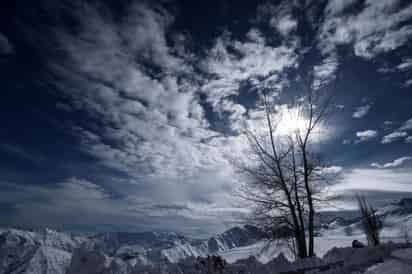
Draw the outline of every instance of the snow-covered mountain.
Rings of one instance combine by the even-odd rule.
[[[87,237],[72,236],[68,234],[47,229],[40,231],[29,231],[14,229],[7,229],[0,231],[0,273],[64,273],[70,264],[74,264],[72,268],[76,268],[82,261],[81,257],[85,256],[106,265],[115,264],[120,260],[131,266],[142,265],[155,265],[163,262],[174,263],[189,257],[206,256],[253,244],[260,240],[264,237],[264,233],[255,227],[246,225],[242,227],[234,227],[223,233],[205,240],[193,239],[171,232],[138,232],[134,233],[126,232],[120,232],[102,233]],[[75,249],[74,256],[72,261],[72,254]]]
[[[196,240],[175,242],[174,246],[162,251],[162,255],[170,262],[176,262],[184,258],[201,256],[202,257],[209,255],[216,254],[214,255],[220,254],[226,251],[241,247],[252,245],[265,238],[266,234],[256,227],[248,225],[241,227],[235,227],[228,230],[221,234],[219,234],[203,241]]]
[[[39,231],[29,231],[14,229],[0,229],[0,273],[7,273],[14,274],[21,273],[32,274],[49,273],[141,273],[138,269],[146,267],[160,266],[175,267],[183,262],[194,263],[192,258],[218,255],[224,258],[229,263],[236,263],[251,256],[255,257],[260,263],[270,263],[275,258],[281,259],[282,253],[290,260],[291,254],[287,245],[283,243],[266,241],[265,233],[253,226],[246,225],[239,227],[235,227],[215,236],[203,240],[190,238],[171,232],[131,232],[101,233],[90,236],[74,236],[69,234],[46,229]],[[335,246],[340,247],[350,246],[352,239],[363,239],[359,218],[351,216],[350,218],[329,218],[329,222],[322,224],[316,241],[316,248],[318,256],[323,256],[331,248]],[[404,199],[398,202],[393,203],[379,209],[378,214],[385,225],[381,235],[391,239],[404,237],[405,233],[412,230],[412,199]],[[101,268],[99,272],[97,265]]]
[[[98,234],[90,238],[89,248],[101,251],[111,256],[119,257],[125,260],[132,260],[136,263],[145,264],[154,264],[164,260],[174,263],[182,259],[189,257],[205,256],[220,253],[235,248],[254,244],[265,237],[264,233],[254,226],[247,225],[240,227],[234,227],[222,233],[204,240],[188,238],[184,236],[174,233],[145,232],[139,233],[104,233]]]
[[[26,231],[14,229],[4,230],[0,235],[0,273],[64,273],[71,260],[71,252],[83,242],[87,240],[80,237],[73,237],[67,234],[47,229],[41,231],[35,232]]]

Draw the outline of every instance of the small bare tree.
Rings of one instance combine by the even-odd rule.
[[[404,241],[407,246],[410,246],[411,242],[409,231],[409,228],[405,224],[401,226],[400,236],[402,237]]]
[[[328,179],[322,173],[323,167],[315,156],[312,145],[317,130],[329,115],[330,100],[308,89],[304,96],[299,98],[295,104],[287,107],[286,111],[293,111],[288,120],[288,133],[278,134],[281,130],[283,114],[275,103],[264,95],[262,108],[264,113],[264,124],[260,131],[253,130],[247,127],[245,133],[251,149],[251,158],[248,164],[241,165],[241,169],[247,176],[246,184],[242,187],[242,197],[254,204],[254,217],[263,227],[272,230],[282,227],[287,227],[294,239],[298,257],[314,256],[315,216],[315,204],[318,200],[317,193],[319,185],[323,184]]]
[[[357,195],[357,199],[360,213],[361,217],[361,221],[362,227],[368,241],[368,245],[372,246],[376,246],[380,244],[380,231],[382,228],[382,223],[379,217],[376,213],[376,211],[368,202],[364,196]]]

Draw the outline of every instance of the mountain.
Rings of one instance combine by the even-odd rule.
[[[41,231],[35,232],[26,231],[14,229],[10,229],[2,232],[0,235],[0,273],[63,273],[70,263],[71,259],[71,252],[85,240],[79,237],[73,237],[67,234],[47,229]]]
[[[100,233],[92,235],[78,236],[46,229],[37,231],[30,231],[15,229],[0,229],[0,273],[8,273],[12,274],[23,273],[29,274],[52,273],[100,273],[104,270],[110,269],[109,273],[142,273],[135,269],[157,266],[174,267],[187,263],[193,264],[193,258],[218,255],[224,258],[228,263],[234,263],[252,256],[260,263],[269,263],[275,258],[281,258],[282,252],[288,259],[292,258],[289,247],[286,243],[277,241],[273,242],[267,240],[266,234],[256,227],[247,225],[232,228],[222,233],[206,239],[195,239],[171,232],[118,232]],[[335,246],[341,247],[350,246],[353,239],[364,240],[359,217],[353,214],[329,214],[323,224],[319,226],[318,236],[315,243],[318,256],[322,256],[330,249]],[[380,208],[377,213],[384,223],[383,237],[392,240],[403,240],[408,231],[412,230],[412,199],[404,199]],[[248,261],[240,261],[242,265]]]
[[[83,264],[87,265],[93,262],[105,265],[114,265],[113,267],[124,267],[121,262],[126,262],[129,266],[158,264],[162,262],[175,263],[185,258],[210,255],[253,244],[262,239],[265,235],[258,228],[248,225],[241,227],[235,227],[208,239],[202,240],[189,238],[172,232],[118,232],[100,233],[87,237],[73,236],[68,234],[47,229],[36,231],[29,231],[14,229],[7,229],[0,232],[0,273],[65,273],[66,268],[77,269]],[[87,262],[82,260],[82,258],[88,258]]]
[[[216,255],[226,251],[255,244],[268,236],[262,231],[254,226],[248,225],[240,227],[234,227],[222,233],[203,241],[198,241],[194,240],[190,241],[179,241],[172,247],[162,251],[162,255],[170,262],[177,262],[183,258],[200,256],[203,257],[214,254]]]
[[[204,240],[194,239],[183,236],[176,233],[143,232],[139,233],[119,232],[98,234],[90,238],[89,249],[100,250],[111,256],[119,257],[125,260],[133,260],[141,264],[152,264],[164,260],[174,263],[182,259],[189,257],[205,256],[252,244],[264,238],[265,234],[256,227],[248,225],[240,227],[234,227],[222,233]]]

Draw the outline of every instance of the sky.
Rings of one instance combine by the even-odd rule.
[[[302,79],[311,74],[310,87],[333,95],[333,114],[319,143],[319,152],[328,164],[329,171],[338,173],[340,179],[329,190],[342,199],[339,208],[351,208],[352,204],[346,199],[355,193],[364,193],[376,204],[412,195],[412,3],[399,0],[333,0],[237,1],[227,0],[191,1],[187,0],[139,1],[63,1],[41,0],[37,1],[7,0],[0,3],[0,110],[0,226],[40,227],[44,226],[77,231],[176,231],[191,235],[209,235],[234,225],[247,213],[247,209],[233,195],[241,180],[231,160],[246,158],[248,145],[242,133],[244,123],[260,121],[262,112],[259,96],[264,93],[277,100],[300,92]]]

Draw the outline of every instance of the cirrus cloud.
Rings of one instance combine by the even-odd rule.
[[[387,144],[392,143],[401,139],[407,136],[408,134],[406,132],[400,131],[396,131],[384,136],[383,137],[381,141],[382,144]]]
[[[371,107],[371,105],[363,105],[365,106],[361,106],[356,109],[352,116],[354,118],[362,118],[367,115]]]
[[[381,168],[391,168],[398,167],[402,165],[407,161],[411,160],[412,158],[412,157],[406,156],[405,157],[401,157],[396,159],[391,162],[385,163],[386,164],[372,163],[371,165],[372,167]]]
[[[7,37],[1,33],[0,34],[0,55],[8,55],[14,52],[14,48],[13,46]]]
[[[364,130],[366,131],[362,131],[356,132],[356,137],[358,138],[355,142],[355,143],[359,143],[363,142],[368,141],[377,137],[378,136],[378,132],[375,130]]]

